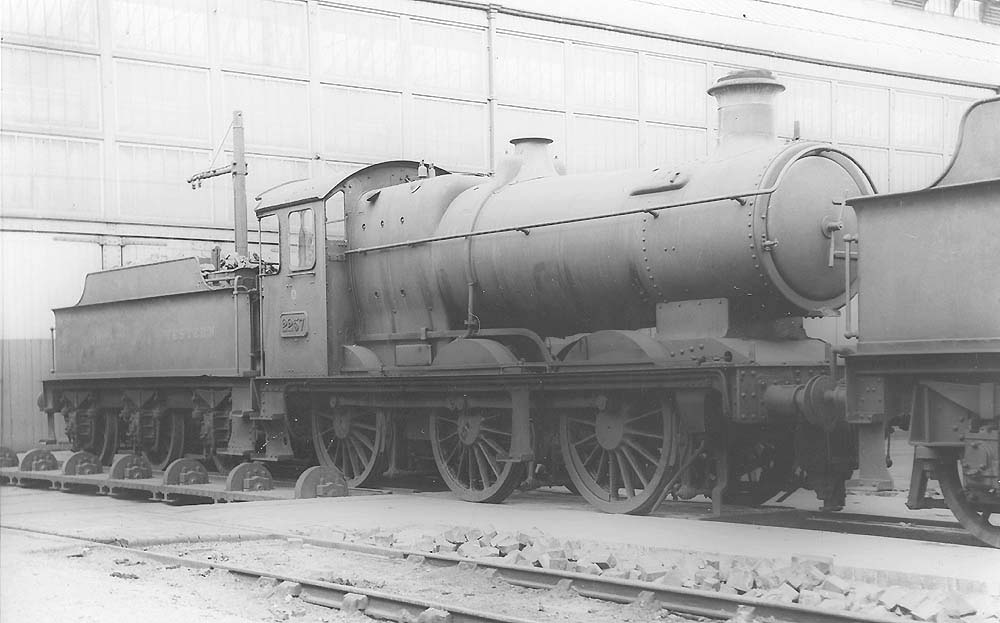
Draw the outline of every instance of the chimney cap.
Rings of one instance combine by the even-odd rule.
[[[744,69],[732,72],[718,79],[716,83],[706,91],[708,94],[714,96],[720,91],[735,86],[774,86],[779,92],[785,89],[784,85],[779,82],[771,71],[760,69]]]
[[[530,137],[519,137],[513,138],[509,141],[512,145],[516,145],[524,143],[534,143],[549,144],[553,143],[553,139],[546,137],[528,136]]]

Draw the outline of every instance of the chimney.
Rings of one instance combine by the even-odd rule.
[[[553,159],[549,153],[549,145],[553,142],[552,139],[541,137],[523,137],[509,140],[515,149],[514,154],[515,159],[519,161],[519,168],[516,175],[512,181],[517,182],[558,175],[554,165]]]
[[[733,72],[719,79],[707,92],[716,98],[718,103],[719,117],[718,121],[720,146],[731,142],[735,139],[775,140],[776,136],[773,100],[776,94],[784,91],[784,86],[767,70],[751,69]]]

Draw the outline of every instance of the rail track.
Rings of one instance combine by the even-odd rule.
[[[872,536],[876,536],[937,543],[989,548],[990,546],[971,535],[957,522],[953,521],[918,518],[907,518],[856,513],[834,513],[785,508],[774,508],[773,510],[759,509],[752,513],[734,513],[720,517],[707,517],[703,520],[725,523],[737,523]]]
[[[246,541],[260,542],[272,540],[286,549],[288,538],[314,547],[377,557],[400,564],[451,567],[470,574],[477,571],[511,585],[532,589],[551,589],[618,604],[635,604],[701,620],[728,620],[752,607],[753,616],[772,621],[804,623],[898,623],[899,619],[866,616],[853,612],[841,612],[804,607],[799,605],[662,585],[656,583],[603,577],[573,572],[506,564],[489,560],[477,559],[299,536],[263,532],[237,538],[218,538],[217,542]],[[216,560],[206,560],[149,550],[159,546],[212,543],[217,541],[181,539],[152,539],[127,542],[84,538],[50,531],[3,527],[7,529],[59,537],[172,565],[203,569],[210,568],[249,578],[271,578],[301,585],[300,599],[307,603],[351,612],[360,611],[373,618],[400,621],[467,623],[532,623],[532,619],[513,617],[501,613],[475,609],[454,603],[433,601],[398,593],[315,579],[292,573],[276,572],[274,568],[253,568]]]
[[[120,455],[108,472],[84,452],[72,454],[63,462],[45,450],[34,450],[21,456],[17,465],[0,466],[0,483],[81,492],[95,492],[101,494],[134,495],[175,503],[204,502],[265,501],[321,496],[394,494],[405,495],[435,490],[435,486],[416,486],[412,481],[401,487],[398,483],[388,483],[382,488],[348,489],[342,477],[328,469],[316,467],[272,475],[266,468],[256,463],[245,463],[236,467],[227,476],[209,473],[193,459],[180,459],[165,471],[156,471],[137,463],[134,455]],[[963,529],[957,522],[848,513],[825,513],[785,507],[725,507],[721,516],[708,516],[709,505],[697,502],[678,502],[662,508],[658,514],[723,523],[737,523],[896,538],[918,541],[984,547],[988,546]],[[530,495],[565,497],[558,492],[533,490]],[[291,474],[296,480],[286,479]]]

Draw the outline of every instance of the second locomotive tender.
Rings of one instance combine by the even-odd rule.
[[[192,261],[117,270],[116,283],[134,283],[135,292],[114,290],[106,272],[90,276],[80,305],[57,311],[57,361],[67,362],[45,385],[47,410],[65,414],[81,447],[97,447],[106,453],[125,443],[164,462],[191,451],[219,461],[313,459],[340,468],[354,487],[432,459],[445,482],[461,499],[497,503],[522,483],[562,479],[595,506],[609,512],[646,513],[669,495],[757,503],[793,486],[801,473],[829,507],[843,504],[843,483],[855,466],[854,440],[835,405],[839,390],[830,345],[805,335],[802,317],[834,316],[850,295],[853,256],[842,241],[856,231],[855,215],[844,199],[874,192],[868,176],[849,155],[828,143],[777,140],[772,99],[784,89],[768,71],[738,71],[719,80],[708,92],[719,100],[719,144],[710,157],[694,163],[598,174],[560,175],[540,138],[514,140],[515,152],[492,177],[454,174],[403,160],[372,165],[336,183],[292,182],[263,193],[256,213],[266,229],[276,222],[280,251],[278,262],[201,277]],[[119,336],[158,318],[180,337],[122,365],[110,355]],[[71,335],[74,319],[96,306],[127,307],[106,340],[82,345]],[[184,341],[207,353],[185,360]],[[75,346],[86,346],[86,357],[71,354]]]

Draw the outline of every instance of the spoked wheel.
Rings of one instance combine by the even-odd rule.
[[[326,467],[335,467],[342,471],[350,487],[364,487],[382,474],[385,455],[384,449],[387,430],[387,419],[381,411],[364,407],[343,406],[327,411],[314,412],[312,419],[312,435],[316,454],[320,464]]]
[[[79,415],[78,418],[86,418],[86,421],[78,422],[79,437],[75,449],[85,451],[97,456],[102,465],[108,466],[112,464],[118,445],[118,412],[113,409],[102,409],[91,415]]]
[[[653,510],[673,472],[676,419],[673,408],[660,394],[632,392],[608,398],[604,408],[582,413],[564,413],[560,418],[560,443],[566,468],[579,493],[596,508],[609,513],[645,514]]]
[[[512,439],[512,416],[510,410],[498,408],[469,408],[457,413],[442,409],[431,415],[429,431],[434,459],[440,473],[448,486],[459,498],[467,501],[485,503],[499,503],[508,497],[524,478],[524,464],[503,460],[509,455]]]
[[[993,514],[989,511],[984,511],[977,509],[975,504],[968,498],[967,492],[963,485],[956,460],[946,460],[936,463],[934,469],[945,500],[949,508],[963,527],[980,540],[995,548],[1000,548],[1000,514]]]
[[[183,456],[184,452],[186,413],[182,411],[168,410],[158,419],[153,420],[153,433],[151,443],[147,442],[142,454],[148,459],[155,470],[163,470],[173,461]]]

